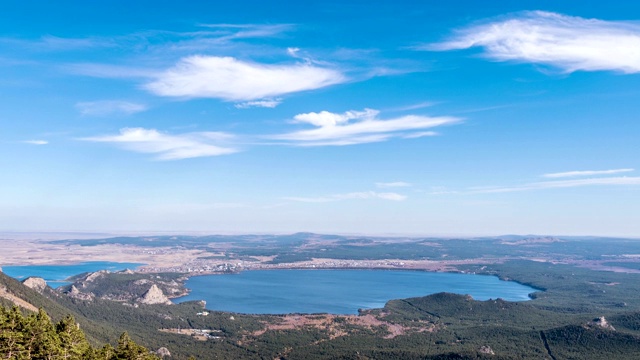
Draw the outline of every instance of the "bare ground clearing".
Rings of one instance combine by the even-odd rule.
[[[417,332],[432,331],[436,328],[433,324],[426,322],[417,324],[417,326],[409,327],[381,320],[372,314],[358,315],[344,315],[322,314],[307,315],[303,314],[291,314],[280,316],[281,321],[276,323],[264,322],[264,328],[251,334],[254,336],[259,336],[269,331],[290,330],[308,327],[327,331],[330,340],[338,337],[347,335],[349,333],[348,326],[356,326],[370,330],[374,330],[374,328],[383,328],[388,334],[383,337],[389,339],[411,332]]]

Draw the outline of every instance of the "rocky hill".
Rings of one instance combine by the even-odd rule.
[[[39,277],[29,277],[21,282],[28,287],[42,294],[48,286],[46,282],[43,278]]]
[[[187,291],[183,284],[186,278],[179,274],[140,274],[125,270],[120,272],[112,273],[108,271],[101,271],[83,274],[72,279],[72,284],[58,288],[57,292],[76,299],[89,301],[97,299],[120,302],[133,305],[142,304],[171,304],[170,298],[186,295]]]
[[[139,300],[140,303],[147,304],[160,304],[171,305],[172,303],[157,286],[156,284],[153,284],[148,291],[144,293],[142,297]]]

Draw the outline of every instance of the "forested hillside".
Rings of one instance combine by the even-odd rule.
[[[16,305],[10,309],[0,305],[0,356],[4,359],[65,359],[74,360],[79,359],[113,360],[128,359],[147,360],[160,359],[145,348],[132,341],[126,332],[121,335],[115,348],[109,344],[96,348],[90,345],[80,327],[71,316],[67,316],[55,324],[42,308],[38,312],[24,315]]]

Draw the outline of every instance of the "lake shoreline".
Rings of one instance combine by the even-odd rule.
[[[434,293],[447,292],[472,296],[475,300],[501,299],[511,302],[533,301],[532,294],[540,290],[514,281],[505,281],[494,275],[459,272],[438,272],[421,270],[379,269],[351,269],[286,269],[274,277],[272,270],[250,270],[227,275],[237,275],[245,277],[228,281],[232,278],[218,277],[221,273],[209,274],[209,279],[214,280],[213,284],[202,274],[188,278],[183,285],[190,291],[189,295],[171,299],[176,304],[184,302],[202,300],[218,304],[215,309],[207,308],[212,311],[232,312],[248,314],[330,313],[335,314],[357,314],[356,309],[370,309],[383,307],[386,302],[395,299],[427,296]],[[312,308],[308,311],[294,308],[290,310],[274,312],[273,307],[278,308],[277,304],[262,304],[267,311],[243,311],[221,305],[224,295],[241,293],[248,288],[258,291],[263,286],[280,289],[281,293],[289,294],[283,297],[280,293],[269,292],[264,294],[247,293],[245,298],[240,297],[230,300],[230,305],[242,301],[264,301],[260,299],[269,299],[273,302],[288,301],[286,298],[299,291],[290,285],[313,273],[314,287],[308,287],[305,283],[296,283],[308,291],[315,291],[315,287],[323,288],[324,282],[338,283],[346,277],[351,278],[349,286],[337,283],[337,287],[343,286],[346,292],[353,292],[353,288],[358,288],[361,294],[374,290],[373,300],[357,300],[376,303],[372,306],[353,306],[346,312]],[[460,275],[454,278],[458,281],[463,280],[464,285],[450,287],[449,281],[441,290],[426,289],[422,291],[415,291],[425,279],[450,279],[449,275]],[[297,303],[314,303],[319,298],[327,297],[326,293],[320,292],[315,296],[302,295],[306,300],[293,301]],[[404,288],[410,292],[391,290],[402,277],[408,277],[410,281],[404,283]],[[505,289],[521,288],[521,292],[517,295],[499,292],[501,287]],[[207,289],[216,289],[215,301],[203,293]],[[352,299],[347,299],[338,303],[342,308]],[[246,287],[241,283],[248,278],[253,280]],[[333,271],[340,272],[342,276],[338,277],[333,274],[323,275]],[[337,299],[345,294],[339,293],[327,298]],[[431,274],[439,276],[423,276],[418,274]],[[427,285],[434,286],[430,280]],[[225,288],[230,282],[231,288]],[[254,281],[256,277],[261,281]]]
[[[493,276],[502,281],[512,282],[535,289],[528,296],[528,300],[534,300],[533,294],[537,292],[542,292],[546,289],[540,289],[535,287],[530,284],[526,284],[510,278],[506,279],[490,274],[485,274],[473,272],[468,272],[448,266],[444,266],[437,269],[429,268],[409,268],[387,267],[349,266],[317,267],[310,267],[307,265],[297,265],[291,263],[277,265],[286,265],[275,268],[243,268],[239,270],[222,272],[218,271],[202,271],[186,273],[181,273],[186,279],[181,284],[185,292],[177,296],[168,296],[172,301],[190,295],[193,290],[186,286],[186,282],[195,277],[218,275],[238,275],[244,272],[263,271],[267,272],[276,271],[299,271],[303,270],[310,271],[403,271],[433,273],[466,274],[471,275]],[[126,263],[95,261],[85,261],[81,262],[66,262],[58,264],[49,264],[43,266],[62,266],[60,267],[90,265],[95,263],[118,264],[124,264],[131,265],[134,263]],[[135,267],[125,267],[125,269],[114,271],[106,269],[100,269],[87,272],[94,272],[104,270],[114,273],[130,270],[136,273],[152,273],[144,268],[149,265],[137,263]],[[68,284],[70,279],[83,273],[73,274],[63,279],[47,280],[47,284],[56,283],[60,283],[60,285]],[[10,265],[5,267],[15,268],[16,267],[39,267],[44,265]],[[21,281],[30,276],[38,276],[36,275],[26,275],[20,278],[15,278]],[[354,260],[353,262],[362,262]]]

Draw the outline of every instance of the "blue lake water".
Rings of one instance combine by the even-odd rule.
[[[126,269],[133,269],[145,264],[135,263],[124,263],[97,261],[95,262],[86,262],[77,264],[63,265],[36,265],[14,266],[3,266],[2,271],[8,275],[19,280],[22,280],[30,276],[35,276],[44,278],[50,287],[55,288],[69,283],[64,280],[72,276],[88,272],[93,272],[101,270],[118,271]]]
[[[196,276],[189,279],[185,284],[192,292],[187,296],[173,300],[177,303],[194,300],[206,300],[208,309],[253,314],[316,313],[356,314],[358,309],[381,308],[388,300],[422,296],[442,292],[468,294],[477,300],[501,298],[508,301],[525,301],[530,299],[528,294],[533,293],[536,289],[514,282],[501,281],[497,277],[467,274],[425,272],[421,271],[367,270],[267,270],[263,271],[247,271],[237,274]]]

